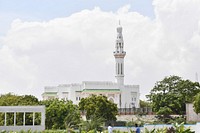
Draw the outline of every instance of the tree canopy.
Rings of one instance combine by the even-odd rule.
[[[200,93],[199,93],[195,96],[194,105],[194,110],[197,114],[200,113]]]
[[[181,77],[177,76],[168,76],[170,77],[166,77],[161,81],[156,82],[156,83],[152,90],[151,90],[149,95],[147,95],[148,100],[152,102],[152,106],[154,111],[158,114],[160,115],[179,114],[181,115],[185,113],[185,103],[189,103],[193,102],[195,94],[196,95],[199,91],[200,93],[200,87],[199,83],[190,81],[191,80],[183,80]]]
[[[151,103],[147,101],[141,100],[140,101],[140,108],[151,107]]]
[[[46,128],[49,129],[61,129],[72,128],[76,126],[80,123],[80,112],[78,108],[78,106],[73,104],[72,101],[69,101],[54,99],[50,100],[46,100],[41,102],[41,104],[46,106],[46,119],[45,124],[46,122]]]
[[[26,105],[39,105],[39,101],[35,96],[31,95],[23,95],[21,96],[10,93],[2,95],[0,95],[0,106],[11,106]]]
[[[118,109],[116,104],[108,100],[106,96],[99,96],[93,95],[91,96],[86,98],[82,98],[80,102],[79,103],[79,108],[81,111],[85,111],[87,120],[97,119],[101,118],[105,120],[106,121],[114,121],[116,120],[116,116],[118,112]]]

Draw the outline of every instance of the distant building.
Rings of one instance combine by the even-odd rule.
[[[42,96],[44,100],[55,98],[63,99],[68,100],[72,100],[74,104],[78,104],[81,99],[89,96],[93,94],[96,95],[102,95],[106,96],[109,100],[117,104],[118,108],[130,108],[134,107],[138,108],[139,106],[139,85],[124,85],[124,58],[126,54],[126,52],[122,49],[124,48],[124,44],[122,32],[122,27],[119,25],[117,28],[117,36],[115,50],[113,53],[115,58],[116,63],[115,67],[116,71],[116,81],[118,82],[113,82],[105,81],[107,82],[101,81],[83,81],[82,83],[74,84],[63,84],[56,86],[47,86],[44,88],[44,92]]]
[[[200,120],[200,114],[195,113],[193,105],[193,103],[186,103],[186,120],[188,121],[199,122]]]

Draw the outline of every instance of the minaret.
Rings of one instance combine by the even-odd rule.
[[[122,33],[122,28],[120,24],[120,23],[119,21],[119,26],[117,28],[117,36],[115,49],[114,54],[115,59],[116,63],[116,77],[115,75],[117,82],[117,83],[119,87],[124,85],[124,58],[126,54],[127,53],[123,50],[124,44]]]

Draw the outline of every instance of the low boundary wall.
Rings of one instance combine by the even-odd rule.
[[[174,126],[170,124],[161,124],[155,125],[151,124],[147,124],[142,127],[140,127],[142,133],[143,132],[144,132],[145,129],[147,129],[151,131],[151,130],[156,129],[161,129],[166,127],[168,128]],[[187,128],[189,128],[192,130],[190,131],[195,131],[195,133],[200,133],[200,121],[199,123],[193,124],[187,124],[183,125]],[[137,129],[134,127],[127,127],[123,126],[125,127],[113,127],[113,130],[118,130],[126,132],[130,132],[130,130],[134,131]]]

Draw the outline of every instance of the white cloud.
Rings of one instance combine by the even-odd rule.
[[[112,52],[114,51],[116,34],[116,29],[119,18],[123,27],[123,32],[125,44],[125,50],[127,54],[125,58],[125,82],[129,84],[137,84],[141,85],[141,91],[142,99],[147,94],[156,81],[160,80],[166,76],[175,74],[193,80],[196,72],[200,73],[199,68],[200,64],[198,61],[200,49],[200,9],[195,7],[199,6],[200,2],[196,0],[179,0],[175,1],[165,0],[162,1],[154,0],[155,14],[155,19],[153,20],[136,12],[129,11],[129,4],[121,8],[116,12],[105,12],[97,7],[92,10],[84,10],[64,18],[56,18],[52,20],[44,22],[29,22],[18,19],[13,22],[6,36],[1,39],[0,58],[0,75],[0,79],[1,83],[0,88],[1,93],[9,92],[20,93],[28,93],[40,97],[44,87],[45,86],[79,82],[87,80],[115,81],[114,68],[114,58]]]
[[[200,9],[198,8],[200,5],[200,1],[195,0],[189,1],[190,0],[186,0],[166,1],[168,0],[160,1],[156,0],[153,2],[157,4],[155,5],[156,15],[156,19],[158,23],[162,26],[162,30],[159,32],[163,35],[158,43],[160,53],[158,52],[160,55],[161,59],[166,60],[168,64],[169,66],[170,64],[171,73],[178,73],[182,75],[187,77],[188,73],[193,73],[194,76],[195,71],[199,72],[199,70],[191,70],[190,66],[197,65],[197,66],[200,64],[196,64],[195,61],[198,58],[193,58],[194,54],[198,54],[199,49],[195,52],[193,52],[193,49],[196,49],[194,45],[194,44],[188,42],[194,37],[194,35],[198,30],[199,25],[198,25],[200,18]]]

